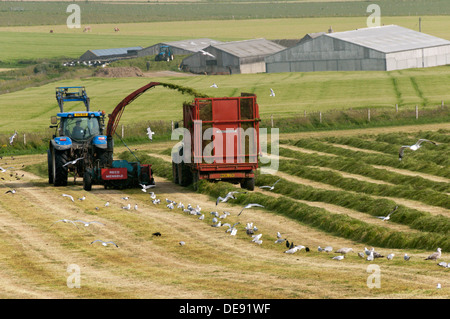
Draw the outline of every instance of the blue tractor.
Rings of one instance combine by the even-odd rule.
[[[68,172],[73,172],[75,178],[79,176],[82,177],[86,168],[95,164],[105,165],[108,161],[108,156],[112,156],[107,151],[107,138],[104,134],[105,124],[105,113],[102,111],[90,111],[90,100],[84,87],[78,86],[74,87],[56,87],[56,97],[60,109],[59,113],[51,118],[51,128],[56,128],[56,131],[49,143],[49,148],[47,152],[48,164],[48,177],[49,183],[58,186],[67,186]],[[71,102],[82,101],[85,105],[87,111],[68,112],[64,112],[64,103],[69,101]]]
[[[83,188],[89,192],[94,184],[101,184],[105,187],[120,188],[129,188],[155,184],[152,175],[151,165],[142,165],[138,162],[129,162],[121,160],[113,160],[113,141],[112,137],[114,130],[105,128],[105,111],[90,111],[90,100],[84,87],[77,86],[75,87],[56,87],[56,97],[60,109],[59,113],[51,118],[51,128],[56,128],[56,132],[50,141],[47,153],[48,163],[48,181],[55,186],[67,186],[68,173],[73,173],[75,182],[77,177],[83,177]],[[83,101],[87,111],[64,112],[64,102],[69,102]],[[124,105],[120,105],[110,118],[109,126],[116,123],[120,117],[116,116],[123,111]]]
[[[155,61],[166,61],[168,62],[174,59],[174,57],[173,52],[171,47],[167,45],[161,45],[160,48],[159,52],[155,57]]]

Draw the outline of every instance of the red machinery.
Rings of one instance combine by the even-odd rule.
[[[240,97],[206,98],[196,98],[192,104],[184,104],[183,109],[183,120],[185,131],[183,144],[173,156],[172,166],[173,170],[173,179],[175,183],[185,186],[193,182],[196,189],[196,182],[201,179],[227,181],[235,184],[240,183],[241,187],[250,190],[254,190],[255,180],[255,174],[258,167],[259,141],[259,110],[255,95],[242,93]]]

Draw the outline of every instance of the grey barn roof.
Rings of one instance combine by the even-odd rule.
[[[285,49],[285,47],[274,42],[262,38],[258,39],[245,40],[239,41],[227,42],[220,44],[213,45],[214,48],[218,49],[240,58],[260,56],[264,56],[272,54],[281,50]]]
[[[211,39],[207,38],[201,38],[197,39],[193,39],[174,41],[160,43],[167,45],[194,52],[198,52],[201,49],[203,49],[211,45],[214,45],[222,43],[221,41]]]
[[[387,26],[373,27],[341,32],[324,34],[327,36],[338,39],[385,53],[390,53],[445,45],[450,45],[450,41],[412,30],[394,25],[389,25]]]
[[[89,50],[97,56],[99,57],[106,56],[119,55],[123,55],[127,54],[128,51],[133,51],[140,50],[143,48],[139,46],[135,47],[117,48],[105,49],[101,49]]]

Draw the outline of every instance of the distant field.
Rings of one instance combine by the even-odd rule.
[[[229,20],[188,21],[112,24],[91,25],[92,32],[84,33],[82,29],[68,29],[65,24],[27,27],[6,27],[0,28],[0,42],[2,46],[0,53],[0,67],[8,67],[10,63],[14,68],[18,61],[31,59],[64,57],[77,58],[89,49],[97,49],[136,46],[146,47],[159,42],[206,37],[224,41],[256,38],[277,39],[301,39],[306,33],[325,31],[331,26],[334,31],[343,31],[366,27],[366,16],[346,18],[341,17],[313,18]],[[422,32],[450,40],[450,19],[446,16],[427,16],[422,18]],[[418,31],[419,27],[419,17],[415,16],[408,17],[382,17],[382,24],[395,24]],[[119,33],[114,32],[115,25],[121,28]],[[54,29],[54,33],[48,33]]]
[[[327,72],[262,74],[219,76],[185,76],[154,78],[88,78],[80,80],[67,80],[7,94],[0,95],[0,114],[9,114],[8,118],[3,117],[0,121],[0,132],[8,133],[14,130],[29,131],[40,131],[49,125],[49,118],[58,111],[54,90],[56,86],[64,86],[85,85],[91,100],[91,109],[101,109],[109,113],[127,95],[150,81],[166,82],[192,88],[198,92],[213,96],[238,96],[242,92],[256,93],[262,118],[291,116],[312,112],[336,109],[389,107],[394,108],[395,104],[399,104],[399,109],[416,105],[440,105],[441,100],[450,101],[448,86],[450,79],[450,66],[425,69],[416,69],[388,72]],[[160,87],[155,87],[128,106],[121,120],[122,125],[150,120],[182,120],[181,106],[184,101],[190,101],[194,98]],[[85,108],[80,103],[67,104],[67,110],[75,110]],[[271,87],[276,91],[276,98],[269,97]],[[210,88],[213,81],[219,85],[218,89]],[[410,80],[414,79],[416,86]],[[417,92],[418,87],[421,93]]]
[[[365,1],[320,1],[308,2],[290,1],[276,2],[254,1],[222,1],[164,2],[155,1],[143,3],[129,3],[123,4],[104,2],[79,1],[75,3],[81,6],[82,24],[121,23],[171,21],[242,19],[287,18],[322,17],[342,17],[369,16],[366,12],[369,3]],[[6,26],[21,25],[55,25],[64,24],[69,14],[65,12],[68,2],[16,2],[6,1],[0,3],[0,25]],[[383,16],[440,15],[450,14],[450,3],[445,0],[418,0],[414,1],[394,0],[381,0],[370,2],[380,5]]]

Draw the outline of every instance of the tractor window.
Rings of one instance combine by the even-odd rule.
[[[94,136],[99,135],[99,124],[97,118],[77,117],[79,118],[66,118],[62,125],[63,133],[66,136],[68,136],[72,139],[76,141],[85,141]]]

